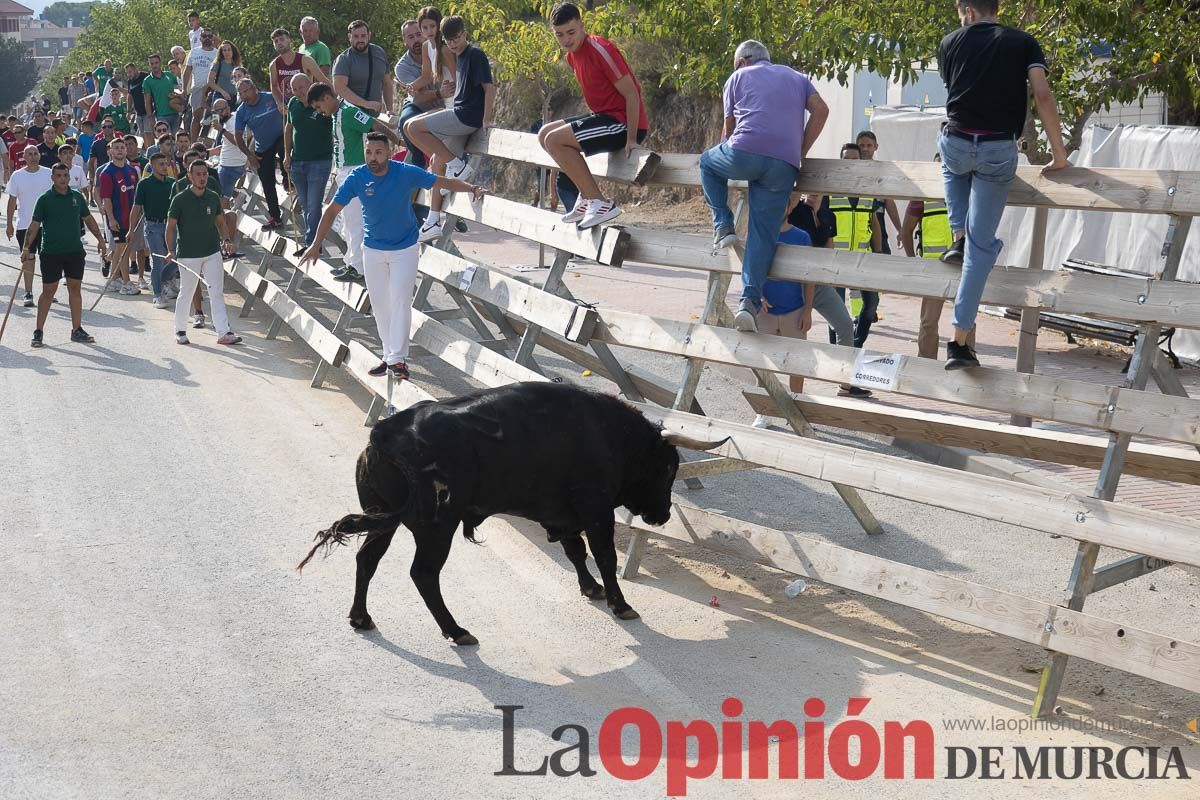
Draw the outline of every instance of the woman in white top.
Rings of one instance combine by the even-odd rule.
[[[435,65],[441,63],[441,82],[450,86],[440,86],[444,98],[443,102],[446,109],[453,108],[456,78],[456,57],[445,45],[440,30],[442,14],[436,7],[429,6],[421,9],[418,18],[420,29],[425,38],[425,46],[423,50],[421,78],[417,85],[424,86],[433,86],[438,84],[435,75]]]

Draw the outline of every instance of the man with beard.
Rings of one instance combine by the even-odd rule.
[[[348,24],[347,31],[351,46],[339,56],[333,67],[333,87],[338,96],[363,110],[377,115],[391,109],[393,98],[393,87],[388,75],[387,56],[382,48],[370,42],[371,35],[367,23],[362,20],[355,20]]]
[[[306,75],[310,82],[327,82],[328,79],[312,58],[294,50],[289,32],[282,28],[276,28],[271,37],[273,46],[277,55],[269,65],[271,93],[281,113],[285,116],[289,102],[293,96],[291,84],[292,78],[297,75]]]
[[[401,111],[396,127],[403,133],[405,123],[414,117],[441,107],[441,98],[438,85],[420,86],[419,81],[422,71],[422,50],[425,41],[417,20],[408,20],[403,23],[401,30],[406,50],[395,66],[394,73],[396,80],[408,94]],[[425,155],[409,138],[407,134],[403,134],[408,153],[408,162],[424,168],[427,162]]]

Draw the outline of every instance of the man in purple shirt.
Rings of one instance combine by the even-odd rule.
[[[828,117],[828,108],[807,76],[785,66],[772,64],[765,45],[751,39],[740,44],[735,53],[734,72],[724,85],[724,142],[704,152],[699,161],[704,197],[712,213],[714,229],[714,250],[724,249],[737,242],[733,215],[728,206],[728,180],[748,181],[749,220],[747,241],[742,261],[743,294],[733,325],[740,331],[757,331],[755,319],[762,302],[762,288],[774,257],[778,234],[802,160],[818,137]]]

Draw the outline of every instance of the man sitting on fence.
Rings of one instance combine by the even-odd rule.
[[[948,88],[947,121],[939,140],[947,206],[955,242],[940,260],[964,266],[954,306],[954,339],[947,344],[947,370],[980,366],[966,339],[973,329],[986,281],[1004,244],[995,236],[1017,166],[1017,138],[1023,134],[1029,102],[1026,84],[1031,88],[1054,157],[1042,172],[1068,167],[1056,102],[1048,84],[1045,58],[1037,41],[1029,34],[997,24],[998,0],[957,0],[958,12],[962,27],[943,38],[939,50],[939,68]]]
[[[366,164],[354,169],[342,180],[335,196],[323,214],[314,238],[301,263],[316,264],[320,256],[321,244],[341,210],[354,200],[361,204],[364,231],[363,268],[372,311],[384,351],[382,362],[368,372],[379,377],[389,371],[396,379],[407,379],[409,374],[406,364],[408,354],[413,290],[418,269],[418,226],[411,201],[413,190],[469,192],[477,202],[486,190],[460,180],[436,175],[412,165],[391,161],[390,134],[373,132],[368,134],[365,149]]]
[[[586,33],[579,9],[574,3],[562,3],[551,11],[550,22],[557,39],[575,73],[590,113],[548,123],[539,130],[539,142],[560,167],[557,183],[559,196],[568,212],[561,220],[576,223],[582,230],[616,218],[622,211],[613,201],[604,198],[583,156],[623,150],[627,158],[648,133],[648,121],[639,84],[618,48],[605,38]]]
[[[766,47],[759,42],[751,40],[740,43],[735,53],[735,70],[724,86],[724,142],[704,152],[699,160],[704,197],[712,212],[715,249],[724,249],[737,242],[733,215],[728,206],[728,180],[748,181],[749,220],[748,239],[742,262],[743,294],[733,325],[740,331],[756,331],[755,317],[761,305],[761,290],[775,253],[779,227],[784,218],[790,193],[798,175],[800,164],[824,126],[829,110],[808,77],[786,66],[772,64]]]

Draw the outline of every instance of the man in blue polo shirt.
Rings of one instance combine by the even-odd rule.
[[[272,94],[259,92],[252,79],[245,78],[236,85],[240,100],[234,119],[235,135],[231,140],[246,156],[248,166],[255,170],[261,182],[268,209],[269,219],[262,226],[262,230],[273,230],[282,223],[275,179],[276,164],[283,161],[284,120]],[[244,143],[243,132],[248,129],[252,132],[254,140],[253,152]],[[288,187],[286,172],[283,178],[284,188]]]
[[[312,244],[303,257],[301,266],[319,261],[321,244],[342,208],[357,198],[361,204],[364,224],[363,271],[373,314],[384,350],[383,361],[368,372],[375,377],[390,372],[398,379],[407,379],[409,374],[405,361],[408,354],[413,289],[418,268],[418,224],[412,209],[412,192],[417,189],[470,192],[476,202],[484,196],[485,188],[458,179],[442,177],[408,164],[391,161],[389,138],[384,133],[368,133],[364,154],[366,163],[353,170],[343,181],[321,218]]]

